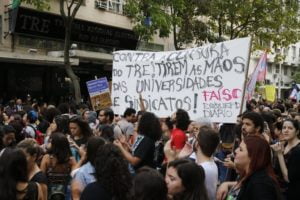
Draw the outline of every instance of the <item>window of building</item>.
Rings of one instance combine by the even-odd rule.
[[[95,6],[96,8],[105,10],[121,14],[123,14],[123,10],[124,0],[95,0]]]
[[[288,66],[285,66],[283,67],[284,71],[284,75],[288,75]]]
[[[294,76],[295,72],[293,71],[291,71],[291,76]]]
[[[272,73],[272,64],[268,63],[267,67],[267,71],[268,73]]]
[[[2,43],[2,16],[0,14],[0,43]]]
[[[292,49],[293,61],[296,57],[296,46],[292,46]]]
[[[276,69],[275,73],[280,73],[279,70],[279,64],[276,64]]]
[[[285,47],[287,48],[284,48],[284,55],[287,56],[288,56],[289,51],[289,47]]]
[[[109,2],[108,0],[109,6],[109,10],[117,13],[123,13],[123,0],[110,0]]]

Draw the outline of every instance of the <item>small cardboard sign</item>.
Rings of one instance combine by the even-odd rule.
[[[88,90],[90,97],[93,110],[97,111],[112,106],[112,103],[109,88],[109,84],[106,77],[104,77],[99,79],[93,80],[86,82]]]

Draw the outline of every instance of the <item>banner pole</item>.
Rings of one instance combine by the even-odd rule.
[[[249,67],[251,54],[252,44],[252,37],[250,37],[249,52],[247,65],[247,69],[245,75],[245,79],[243,88],[242,101],[241,100],[240,114],[242,114],[244,105],[245,103],[245,97],[246,91],[247,81],[248,83],[247,79],[249,71]]]

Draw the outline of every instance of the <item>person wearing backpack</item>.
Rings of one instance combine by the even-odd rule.
[[[48,152],[43,158],[41,164],[41,170],[47,175],[48,181],[48,199],[51,200],[55,199],[56,200],[64,200],[69,194],[70,175],[71,171],[77,168],[76,160],[72,156],[69,142],[67,138],[64,134],[60,133],[53,133],[50,138],[50,147]]]
[[[26,118],[26,125],[23,131],[23,135],[24,134],[26,138],[31,138],[35,139],[38,143],[38,144],[42,145],[44,143],[44,139],[43,135],[37,128],[36,121],[37,123],[38,117],[38,113],[33,110],[32,110],[28,112]]]

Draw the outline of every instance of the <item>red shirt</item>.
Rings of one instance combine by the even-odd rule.
[[[177,149],[175,150],[179,150],[182,149],[185,145],[187,138],[185,133],[180,129],[179,129],[176,128],[171,131],[171,147]]]

